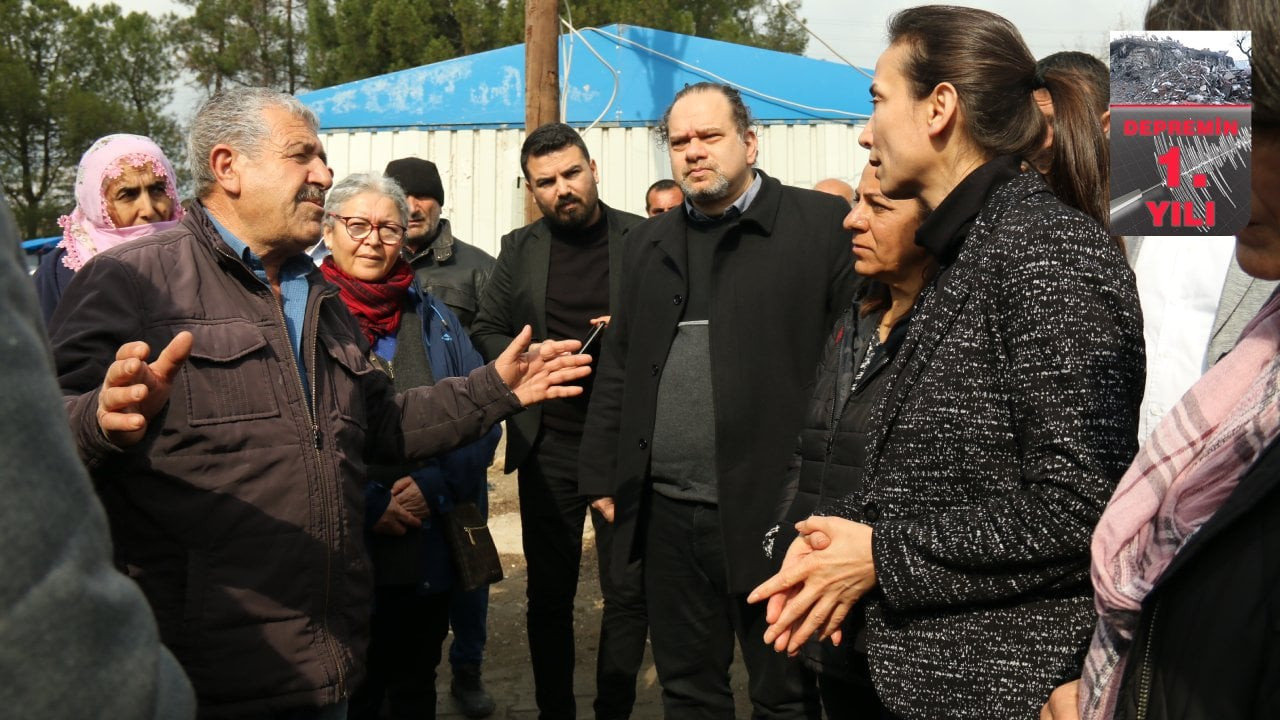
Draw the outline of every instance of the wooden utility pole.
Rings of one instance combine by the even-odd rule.
[[[544,124],[559,121],[558,39],[559,35],[558,0],[526,0],[525,49],[526,74],[525,79],[525,91],[526,134]],[[527,194],[525,208],[526,222],[534,222],[540,215],[531,194]]]

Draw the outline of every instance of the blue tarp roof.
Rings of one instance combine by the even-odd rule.
[[[51,246],[62,239],[61,235],[52,236],[23,241],[21,244],[22,249],[29,252],[42,249],[46,246]]]
[[[598,120],[607,125],[643,126],[656,124],[678,88],[701,81],[728,82],[739,87],[757,120],[763,124],[809,122],[815,119],[856,121],[869,115],[868,77],[846,65],[697,37],[627,25],[612,25],[561,36],[562,103],[567,96],[566,122],[582,126]],[[524,45],[520,44],[301,94],[299,98],[318,115],[323,129],[423,128],[495,128],[524,126]],[[562,91],[566,73],[569,87]]]

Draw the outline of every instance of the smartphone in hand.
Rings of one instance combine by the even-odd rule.
[[[607,322],[599,322],[593,324],[593,328],[585,340],[583,340],[581,347],[577,354],[582,354],[586,352],[590,346],[597,338],[607,326]]]

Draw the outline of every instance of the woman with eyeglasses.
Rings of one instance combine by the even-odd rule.
[[[437,517],[450,510],[455,499],[474,497],[483,482],[501,431],[496,427],[481,440],[438,457],[425,467],[370,467],[366,496],[366,529],[376,585],[366,679],[351,698],[350,719],[377,718],[384,696],[389,700],[392,718],[435,718],[436,695],[434,679],[448,625],[448,608],[454,581],[450,558]],[[354,174],[336,184],[327,197],[323,239],[330,252],[319,268],[329,282],[335,285],[369,343],[371,362],[391,377],[398,392],[453,376],[462,376],[484,364],[458,320],[445,304],[417,288],[411,268],[399,255],[409,214],[406,196],[394,180],[377,174]]]

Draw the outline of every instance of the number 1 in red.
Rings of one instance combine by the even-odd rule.
[[[1170,188],[1176,188],[1180,186],[1180,156],[1181,152],[1179,146],[1173,146],[1165,153],[1157,157],[1158,163],[1166,167],[1166,185]]]

